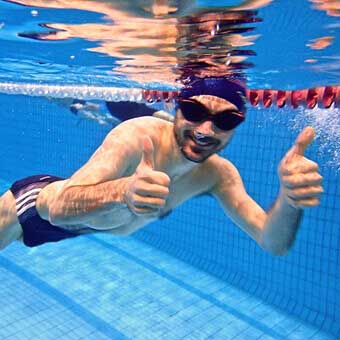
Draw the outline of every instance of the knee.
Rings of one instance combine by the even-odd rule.
[[[5,240],[7,239],[5,230],[4,228],[0,228],[0,251],[6,248],[8,244],[9,243]]]
[[[6,225],[6,227],[0,228],[0,251],[4,249],[14,241],[23,239],[22,238],[22,228],[18,225],[16,223],[12,224]]]
[[[14,197],[10,191],[7,191],[4,195],[0,197],[0,250],[2,250],[8,246],[11,242],[20,238],[22,234],[22,229],[20,224],[17,218],[16,206]]]
[[[6,248],[11,242],[9,242],[5,239],[1,237],[1,234],[0,236],[0,251]]]

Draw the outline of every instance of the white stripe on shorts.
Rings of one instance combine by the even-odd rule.
[[[43,189],[38,187],[33,189],[32,189],[26,192],[16,199],[17,206],[19,204],[21,204],[21,201],[24,200],[24,199],[32,194],[37,194]]]
[[[35,206],[35,199],[34,201],[26,205],[19,210],[17,211],[17,215],[19,216],[29,209],[30,208]]]
[[[27,197],[21,202],[20,203],[16,202],[16,206],[17,210],[19,210],[26,205],[29,201],[33,200],[35,201],[38,196],[39,193],[35,194],[34,194],[28,197]]]

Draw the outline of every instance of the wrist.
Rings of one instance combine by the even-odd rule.
[[[121,179],[121,187],[119,191],[120,194],[119,201],[124,204],[128,205],[128,199],[129,187],[130,177],[125,177]]]
[[[302,209],[302,208],[296,205],[293,199],[289,197],[283,188],[281,188],[280,191],[278,199],[279,203],[280,206],[284,208],[296,211],[301,211]]]

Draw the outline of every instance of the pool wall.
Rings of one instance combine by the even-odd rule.
[[[163,220],[152,224],[135,234],[137,238],[237,286],[311,323],[336,336],[340,336],[340,271],[339,185],[339,177],[333,166],[325,165],[328,156],[318,153],[320,141],[317,140],[307,151],[307,156],[319,162],[325,189],[321,206],[315,209],[306,209],[296,242],[290,253],[283,257],[276,257],[266,253],[228,219],[212,197],[202,196],[188,201]],[[46,173],[62,176],[68,176],[84,163],[100,143],[110,128],[89,120],[85,120],[73,115],[67,110],[42,98],[32,98],[0,95],[1,120],[0,131],[2,137],[0,177],[10,182],[22,177],[39,173]],[[229,158],[238,167],[250,195],[266,209],[270,208],[278,192],[277,164],[294,141],[297,131],[291,132],[288,127],[296,115],[296,111],[250,110],[245,124],[238,130],[229,147],[223,155]]]

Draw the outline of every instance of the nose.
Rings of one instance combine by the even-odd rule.
[[[207,120],[208,121],[204,121],[197,126],[195,130],[198,133],[202,135],[209,136],[214,135],[214,131],[213,124],[211,121]]]

